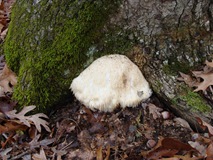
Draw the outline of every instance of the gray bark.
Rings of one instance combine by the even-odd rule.
[[[135,0],[126,0],[123,4],[120,10],[119,15],[112,19],[112,23],[123,26],[123,30],[130,30],[129,39],[133,39],[141,45],[143,53],[147,60],[147,64],[143,67],[143,71],[147,79],[150,83],[155,93],[168,108],[174,111],[178,115],[186,119],[192,126],[197,127],[196,117],[200,117],[211,124],[213,115],[212,106],[208,104],[206,100],[201,97],[202,93],[198,94],[194,93],[197,98],[193,97],[196,104],[197,100],[205,105],[206,108],[198,108],[201,106],[191,106],[187,99],[183,97],[186,96],[193,90],[183,83],[178,81],[176,77],[179,77],[179,71],[190,74],[190,70],[195,69],[202,64],[207,59],[209,60],[213,58],[213,37],[212,33],[213,27],[213,2],[210,0],[163,0],[159,1]]]

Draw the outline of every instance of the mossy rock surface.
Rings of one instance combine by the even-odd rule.
[[[15,88],[14,93],[14,99],[18,101],[21,106],[32,105],[36,105],[39,111],[43,111],[60,101],[60,98],[67,94],[71,81],[79,70],[83,68],[88,58],[87,52],[92,45],[99,41],[102,36],[102,32],[103,27],[109,19],[110,14],[114,12],[119,7],[119,0],[89,0],[77,1],[73,0],[69,1],[65,0],[56,0],[52,1],[46,0],[39,1],[27,0],[29,1],[20,0],[15,3],[12,11],[11,20],[7,37],[4,46],[4,51],[7,62],[11,69],[17,73],[18,77],[18,84]]]

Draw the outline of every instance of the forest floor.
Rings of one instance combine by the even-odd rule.
[[[93,112],[82,105],[76,100],[68,105],[59,107],[60,109],[55,112],[52,116],[50,116],[52,132],[52,136],[56,138],[57,148],[59,151],[64,153],[64,159],[99,159],[97,160],[108,159],[126,160],[135,159],[167,159],[171,160],[186,159],[203,159],[212,156],[212,139],[207,132],[202,134],[192,130],[187,122],[180,118],[175,116],[162,105],[155,96],[153,95],[148,103],[144,103],[135,108],[118,109],[111,113]]]

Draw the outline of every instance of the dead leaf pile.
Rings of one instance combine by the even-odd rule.
[[[207,158],[211,156],[209,149],[211,149],[212,142],[211,135],[207,138],[199,134],[199,138],[194,138],[193,140],[194,133],[187,122],[176,117],[170,113],[164,120],[163,116],[164,110],[151,103],[146,106],[140,106],[136,108],[127,108],[123,110],[117,110],[112,113],[107,113],[93,112],[86,108],[82,107],[80,103],[74,102],[65,108],[59,110],[50,120],[55,120],[51,123],[55,133],[53,135],[56,139],[57,153],[67,153],[65,154],[61,154],[64,159],[85,159],[89,160],[96,159],[100,160],[117,159],[123,159],[127,160],[134,159],[164,159],[168,158],[179,159],[193,159],[193,157],[201,158]],[[194,147],[193,144],[200,144],[200,148],[195,145]],[[55,125],[55,121],[58,123]]]
[[[18,114],[16,110],[8,111],[1,115],[0,133],[1,135],[1,145],[0,154],[3,159],[6,157],[17,157],[21,158],[22,156],[27,155],[33,153],[35,153],[34,149],[38,148],[41,149],[46,146],[54,142],[54,138],[50,140],[46,139],[39,141],[37,140],[41,137],[40,136],[37,132],[37,131],[41,133],[41,125],[46,131],[51,132],[51,131],[46,120],[44,120],[48,118],[45,114],[41,113],[36,114],[32,115],[25,115],[27,114],[34,109],[35,109],[35,106],[27,106],[22,109]],[[10,146],[13,144],[17,144],[18,142],[19,146],[15,145],[8,151],[8,147],[7,149],[4,149],[8,146]],[[33,140],[27,143],[26,137],[27,139],[29,138]],[[22,149],[23,149],[27,152],[22,153]],[[12,154],[7,154],[10,152],[15,152]],[[24,135],[25,139],[24,141],[23,137]],[[17,155],[15,154],[20,153]],[[34,155],[37,156],[39,155]]]

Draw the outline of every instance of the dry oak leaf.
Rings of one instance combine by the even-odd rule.
[[[40,150],[40,153],[38,154],[33,154],[32,159],[35,160],[47,160],[45,153],[42,147]]]
[[[29,127],[30,127],[32,123],[33,123],[38,131],[41,132],[41,126],[43,126],[44,127],[46,131],[51,132],[50,128],[48,126],[49,123],[45,120],[41,118],[45,118],[48,119],[48,116],[44,115],[46,114],[40,113],[34,115],[26,116],[25,115],[25,114],[31,111],[37,107],[35,106],[31,105],[33,106],[28,106],[23,108],[19,113],[15,113],[17,112],[17,110],[13,110],[5,113],[9,118],[14,119],[19,119],[21,123],[22,122],[25,125]]]
[[[53,159],[56,157],[57,160],[62,160],[62,156],[66,155],[67,153],[68,152],[64,150],[64,148],[60,150],[58,150],[57,151],[56,146],[52,147],[51,146],[51,150],[55,153],[53,155]]]
[[[18,130],[22,130],[23,131],[27,129],[27,127],[25,125],[17,123],[13,121],[7,121],[4,125],[0,125],[0,134],[14,131]]]
[[[207,66],[213,68],[213,60],[210,62],[206,60],[205,63]]]
[[[54,138],[50,139],[44,139],[40,141],[39,140],[39,139],[41,135],[40,134],[36,135],[36,136],[32,141],[28,143],[30,147],[31,150],[36,149],[34,148],[46,147],[54,142],[56,140]]]
[[[194,87],[198,85],[199,83],[189,75],[185,74],[181,72],[179,72],[179,73],[181,77],[177,78],[179,81],[183,81],[190,87]]]
[[[201,90],[204,91],[210,86],[213,85],[213,73],[204,73],[201,71],[193,71],[192,73],[197,77],[199,77],[203,79],[203,82],[200,82],[197,86],[197,87],[194,91],[196,92]]]

